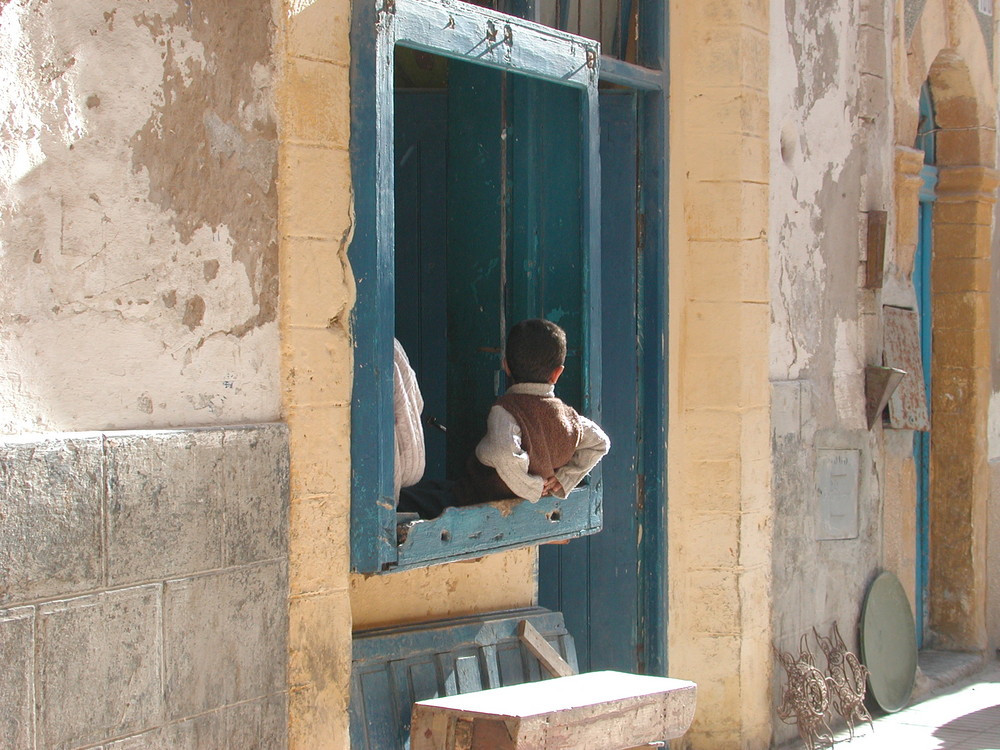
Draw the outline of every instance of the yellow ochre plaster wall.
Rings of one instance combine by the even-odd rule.
[[[353,576],[351,582],[351,601],[355,630],[411,622],[454,617],[475,613],[529,606],[535,603],[537,584],[537,548],[528,548],[488,556],[479,559],[384,575]]]
[[[770,394],[768,380],[769,299],[768,284],[768,108],[769,5],[764,0],[722,0],[710,3],[671,3],[670,280],[668,489],[670,516],[668,551],[669,603],[668,657],[671,675],[698,681],[698,708],[692,729],[676,745],[683,748],[766,748],[770,745],[771,619],[770,615],[772,499],[770,489]]]
[[[353,201],[349,151],[350,125],[350,0],[281,0],[275,12],[278,21],[279,205],[283,413],[290,430],[291,480],[289,591],[289,745],[291,749],[349,748],[348,712],[352,630],[529,605],[535,602],[537,554],[535,549],[520,550],[469,562],[383,576],[358,576],[350,574],[350,421],[353,374],[353,344],[349,321],[356,293],[348,252],[353,232]]]

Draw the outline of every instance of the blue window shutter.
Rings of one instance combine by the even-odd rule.
[[[480,532],[490,512],[486,507],[452,509],[435,521],[417,524],[403,545],[397,545],[396,515],[392,493],[392,340],[394,324],[394,50],[399,45],[564,86],[580,99],[578,122],[550,123],[548,127],[579,128],[579,188],[572,200],[580,233],[577,263],[582,293],[570,327],[578,342],[574,397],[567,397],[589,415],[600,420],[599,178],[597,92],[600,52],[596,42],[464,3],[435,0],[386,0],[356,4],[352,29],[352,164],[355,192],[355,232],[349,256],[357,279],[357,301],[354,313],[355,371],[352,411],[352,568],[365,572],[424,565],[537,542],[541,540],[592,533],[600,528],[600,470],[595,470],[587,484],[573,492],[570,503],[551,498],[511,514],[519,518],[488,538]],[[540,314],[554,317],[570,304],[553,291],[537,298]]]

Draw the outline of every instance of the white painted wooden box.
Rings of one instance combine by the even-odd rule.
[[[411,750],[621,750],[679,737],[685,733],[693,720],[696,701],[696,685],[689,681],[608,671],[599,671],[418,702],[414,704],[411,728]]]

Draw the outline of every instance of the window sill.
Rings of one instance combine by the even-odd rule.
[[[449,508],[437,519],[404,522],[398,525],[398,563],[389,570],[405,570],[478,557],[491,553],[588,535],[601,529],[601,510],[599,502],[593,502],[592,493],[599,493],[598,487],[584,486],[573,489],[568,498],[545,497],[534,503],[519,499],[458,508]]]

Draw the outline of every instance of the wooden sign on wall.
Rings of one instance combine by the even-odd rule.
[[[886,366],[900,369],[907,372],[889,400],[889,427],[896,429],[907,429],[921,431],[930,431],[930,424],[923,370],[920,341],[919,314],[915,311],[886,305],[883,309],[884,315],[884,362]]]

